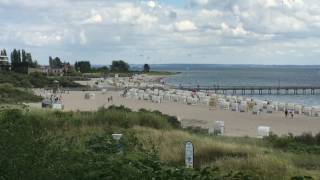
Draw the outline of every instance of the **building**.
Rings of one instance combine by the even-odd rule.
[[[28,70],[28,74],[36,73],[40,73],[50,76],[48,75],[59,76],[63,76],[64,74],[64,68],[53,68],[49,66],[42,66],[35,68],[30,68],[29,66]]]
[[[10,71],[11,70],[11,66],[9,60],[10,59],[6,56],[0,56],[0,71]]]
[[[58,76],[62,76],[75,72],[75,70],[74,66],[73,66],[68,63],[63,63],[63,66],[60,68],[56,68],[48,66],[42,66],[34,68],[28,68],[28,74],[36,73],[40,73],[50,76],[48,75]]]

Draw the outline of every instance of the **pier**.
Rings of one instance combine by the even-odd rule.
[[[178,86],[177,89],[185,90],[198,91],[204,91],[217,93],[224,94],[240,94],[244,95],[248,94],[253,95],[278,95],[282,94],[289,95],[313,95],[320,94],[320,86]]]

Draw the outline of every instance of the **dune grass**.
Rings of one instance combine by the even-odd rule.
[[[51,88],[55,86],[55,80],[58,80],[61,87],[72,87],[70,88],[77,87],[85,87],[73,81],[78,79],[75,77],[62,77],[58,76],[52,77],[48,77],[44,75],[39,73],[27,74],[23,74],[11,72],[0,72],[0,84],[5,84],[3,83],[11,84],[16,87],[25,88]]]
[[[20,102],[38,102],[42,100],[43,99],[39,96],[34,95],[32,91],[28,89],[21,88],[17,88],[13,86],[10,84],[0,84],[0,104],[14,104]]]
[[[158,149],[161,160],[177,165],[183,165],[184,161],[184,142],[190,139],[193,143],[195,148],[195,166],[198,168],[203,168],[209,166],[214,166],[226,171],[227,172],[231,170],[256,174],[262,179],[290,179],[290,177],[303,174],[318,177],[320,177],[319,169],[320,156],[316,155],[302,154],[296,154],[283,152],[279,150],[268,147],[261,139],[256,139],[246,138],[246,140],[238,140],[242,138],[229,138],[221,137],[196,135],[180,130],[158,130],[142,127],[136,127],[132,129],[146,149],[155,148]]]
[[[23,176],[27,179],[47,178],[52,179],[173,179],[224,179],[263,179],[290,179],[295,176],[304,177],[302,176],[320,178],[320,156],[316,154],[299,153],[282,150],[271,146],[269,142],[262,139],[222,137],[195,134],[181,129],[176,118],[156,112],[151,112],[144,110],[135,113],[124,107],[113,107],[106,109],[101,108],[96,112],[65,112],[28,109],[23,110],[15,109],[0,110],[0,178],[8,179],[13,173],[16,178]],[[186,140],[191,140],[195,147],[195,170],[184,169],[184,144]],[[118,145],[111,138],[111,133],[123,133],[123,154],[117,153]]]

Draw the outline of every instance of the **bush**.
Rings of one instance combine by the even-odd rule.
[[[320,145],[319,141],[320,133],[314,136],[310,133],[302,133],[304,134],[298,136],[294,136],[291,134],[289,134],[285,136],[280,137],[272,133],[269,137],[265,137],[264,140],[268,143],[272,145],[273,147],[278,148],[284,151],[289,151],[297,153],[311,153],[320,154]]]
[[[42,100],[43,99],[39,96],[34,95],[31,91],[19,88],[14,87],[10,84],[2,84],[4,85],[0,85],[0,103],[5,103],[9,104],[9,103],[28,102],[38,102]]]
[[[0,73],[0,84],[3,83],[8,83],[14,85],[15,87],[32,88],[40,88],[53,87],[55,86],[54,81],[57,80],[59,81],[59,85],[62,87],[84,87],[84,86],[74,82],[75,78],[71,77],[48,77],[40,73],[34,73],[29,75],[25,74],[21,74],[12,72],[8,72],[4,73]]]
[[[84,134],[77,134],[70,136],[55,133],[59,128],[52,124],[46,124],[53,119],[60,118],[64,121],[68,121],[77,117],[69,113],[52,113],[50,118],[33,114],[16,109],[4,110],[0,113],[0,179],[28,179],[32,180],[43,179],[134,179],[214,179],[247,179],[251,177],[245,174],[236,172],[232,173],[223,174],[216,168],[207,168],[199,170],[187,169],[180,167],[172,166],[160,161],[159,156],[152,151],[144,150],[134,134],[130,133],[125,133],[122,139],[118,142],[112,139],[110,133],[95,135],[88,135],[85,139]]]

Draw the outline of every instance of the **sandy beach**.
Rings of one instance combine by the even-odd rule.
[[[320,117],[311,117],[303,115],[295,115],[293,119],[289,118],[285,118],[283,112],[273,112],[272,114],[262,113],[258,115],[254,115],[250,112],[246,112],[242,113],[238,112],[233,112],[229,110],[209,110],[209,107],[200,105],[189,105],[172,102],[154,103],[147,101],[126,98],[120,97],[120,91],[108,91],[107,93],[97,92],[91,92],[95,94],[95,99],[85,99],[84,97],[86,92],[76,91],[71,91],[62,94],[62,97],[65,111],[75,111],[79,110],[84,111],[94,111],[103,106],[107,107],[113,105],[123,105],[136,111],[142,108],[150,110],[158,110],[166,114],[167,114],[179,117],[182,121],[183,126],[200,126],[204,128],[212,127],[215,121],[224,121],[226,130],[225,131],[225,136],[244,136],[257,137],[257,126],[270,126],[272,132],[281,135],[291,133],[298,135],[304,132],[309,132],[316,133],[320,132]],[[108,103],[107,98],[111,96],[113,97],[113,102]],[[38,104],[30,104],[33,106],[40,107],[40,103]],[[37,95],[40,91],[36,91]]]

